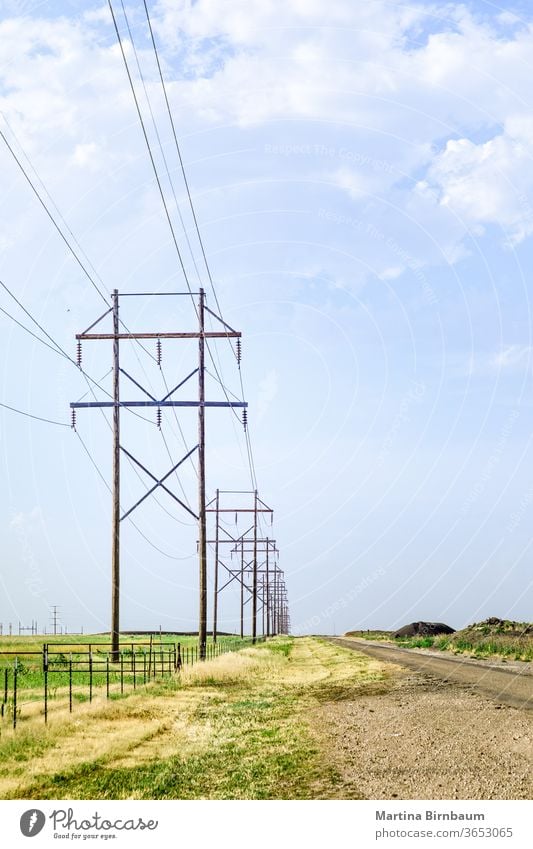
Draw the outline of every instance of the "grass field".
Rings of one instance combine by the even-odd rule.
[[[325,757],[321,746],[320,709],[325,703],[354,697],[358,694],[380,692],[386,685],[383,668],[379,662],[313,638],[277,638],[258,646],[225,655],[183,670],[180,675],[150,683],[146,688],[110,702],[99,694],[91,704],[78,705],[73,716],[66,711],[56,713],[46,729],[40,721],[27,722],[15,731],[3,726],[0,738],[0,794],[1,798],[78,799],[121,798],[302,799],[338,797],[340,777]]]

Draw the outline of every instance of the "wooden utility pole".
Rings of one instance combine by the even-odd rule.
[[[213,607],[213,630],[212,634],[213,642],[216,643],[217,639],[217,626],[218,604],[218,585],[219,563],[219,491],[217,488],[216,493],[216,514],[215,537],[215,551],[214,574]]]
[[[241,552],[240,575],[240,635],[242,640],[244,633],[244,542],[241,542]]]
[[[252,642],[255,643],[257,636],[257,529],[257,489],[254,492],[254,515],[253,548],[253,574],[252,597]]]
[[[206,510],[205,455],[205,324],[204,306],[205,294],[204,290],[200,289],[199,298],[199,358],[198,381],[198,449],[199,453],[198,496],[199,532],[199,643],[200,659],[205,659],[206,653],[207,627],[207,559]]]
[[[278,595],[278,579],[277,568],[274,572],[273,593],[273,624],[272,631],[274,637],[278,634],[278,616],[277,603]]]
[[[270,600],[269,577],[269,540],[267,537],[266,546],[266,634],[268,638],[270,635]]]
[[[119,662],[120,620],[120,384],[119,339],[119,299],[118,290],[115,289],[112,294],[113,326],[114,337],[113,342],[113,456],[112,511],[112,589],[111,632],[111,658],[113,662]]]

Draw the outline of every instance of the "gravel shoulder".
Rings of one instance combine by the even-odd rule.
[[[315,729],[329,758],[341,777],[342,790],[338,798],[354,798],[355,791],[370,799],[533,799],[533,712],[517,709],[481,695],[465,684],[436,676],[426,671],[408,669],[397,664],[387,663],[388,677],[387,692],[329,703],[320,708],[315,717]]]

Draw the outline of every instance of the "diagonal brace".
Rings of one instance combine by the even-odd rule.
[[[164,477],[159,480],[142,464],[129,452],[122,446],[120,446],[122,451],[154,481],[155,485],[149,490],[121,517],[121,521],[129,515],[134,510],[150,495],[159,487],[160,487],[176,501],[198,521],[198,516],[182,501],[169,489],[164,485],[164,481],[199,448],[197,445],[187,453]]]

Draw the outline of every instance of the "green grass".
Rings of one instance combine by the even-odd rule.
[[[144,692],[88,710],[80,727],[75,714],[69,722],[10,739],[9,744],[0,737],[0,787],[5,776],[4,798],[47,799],[176,799],[274,799],[361,798],[353,787],[343,797],[340,776],[325,756],[320,741],[320,722],[314,718],[327,702],[383,691],[386,686],[379,662],[316,639],[277,638],[259,646],[201,664],[180,677],[159,681]],[[32,760],[31,777],[18,772],[18,756]],[[70,741],[82,734],[81,749]]]
[[[388,631],[376,630],[355,630],[346,632],[345,637],[354,637],[361,638],[369,640],[391,640],[393,632]]]
[[[514,637],[503,634],[488,636],[480,634],[471,636],[453,635],[449,637],[437,638],[434,644],[439,650],[449,650],[461,653],[469,653],[477,657],[486,658],[493,656],[501,657],[505,659],[522,661],[526,662],[533,661],[533,640],[532,636],[522,637]]]
[[[432,648],[435,644],[435,637],[431,636],[414,636],[416,637],[396,638],[394,642],[400,646],[412,648]]]
[[[515,660],[527,662],[533,661],[533,626],[529,623],[520,623],[509,620],[501,620],[494,618],[473,625],[449,635],[401,637],[393,639],[392,632],[376,631],[348,631],[346,635],[372,640],[384,640],[406,648],[431,648],[443,651],[450,651],[457,654],[464,653],[476,658],[498,657],[507,660]]]
[[[50,690],[69,686],[69,661],[72,657],[75,686],[89,686],[88,655],[84,653],[91,645],[93,657],[93,683],[95,687],[104,685],[106,680],[106,659],[110,650],[109,635],[87,635],[76,637],[70,636],[53,636],[52,640],[64,646],[63,652],[57,644],[50,648],[48,682]],[[19,690],[29,691],[34,690],[43,691],[44,681],[42,650],[46,637],[0,637],[0,688],[3,688],[5,670],[8,670],[8,685],[12,687],[15,658],[17,665],[17,686]],[[135,653],[137,679],[141,680],[143,676],[143,652],[149,657],[149,646],[145,634],[137,637],[129,637],[121,645],[121,652],[123,656],[125,683],[129,685],[133,684],[132,669],[132,645]],[[197,637],[177,635],[154,639],[153,644],[157,672],[160,673],[161,663],[158,653],[162,649],[166,653],[179,643],[181,647],[182,659],[196,662]],[[231,650],[247,645],[239,637],[220,637],[219,644]],[[120,680],[118,668],[111,665],[111,681],[115,683]],[[164,655],[165,672],[168,668],[168,654]],[[212,641],[208,640],[208,651],[212,645]]]

